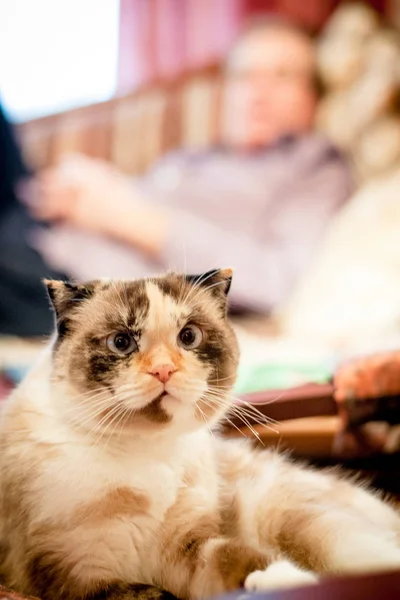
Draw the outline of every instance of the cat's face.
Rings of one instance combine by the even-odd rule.
[[[172,429],[182,432],[213,424],[228,408],[227,394],[235,380],[238,358],[238,349],[235,336],[226,318],[226,296],[231,282],[231,271],[227,269],[205,274],[196,278],[177,274],[169,274],[164,277],[133,281],[92,282],[77,286],[61,282],[46,282],[56,312],[58,336],[54,346],[54,384],[68,390],[68,406],[65,413],[78,425],[105,432],[148,432]]]

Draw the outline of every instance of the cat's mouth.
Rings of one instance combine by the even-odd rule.
[[[173,397],[168,391],[164,390],[163,392],[154,398],[151,402],[153,404],[158,404],[160,405],[164,399],[170,399]]]
[[[181,404],[180,400],[175,396],[168,392],[169,391],[164,390],[151,404],[160,406],[162,410],[166,411],[169,413],[174,410],[177,406]]]
[[[165,397],[168,395],[169,395],[167,391],[165,389],[164,391],[155,398],[154,398],[152,402],[159,402]]]

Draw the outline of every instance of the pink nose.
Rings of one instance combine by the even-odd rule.
[[[165,383],[169,380],[171,376],[176,370],[175,366],[172,364],[162,364],[153,366],[148,373],[157,378],[160,382]]]

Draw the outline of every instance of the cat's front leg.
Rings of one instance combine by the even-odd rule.
[[[166,572],[160,583],[162,587],[170,590],[179,597],[188,597],[194,599],[202,599],[238,589],[243,587],[249,591],[258,591],[300,586],[314,584],[317,580],[317,575],[300,568],[290,561],[283,559],[279,559],[277,553],[269,551],[261,552],[238,541],[220,537],[213,537],[208,539],[194,539],[189,542],[178,546],[170,552],[165,566]]]
[[[366,491],[332,475],[327,475],[293,465],[279,458],[274,459],[273,468],[266,464],[258,471],[258,477],[254,477],[254,489],[250,491],[248,478],[242,485],[238,481],[236,502],[239,507],[242,539],[248,543],[255,543],[260,547],[273,547],[301,567],[321,574],[354,573],[400,569],[400,549],[399,545],[400,519],[394,510]]]
[[[199,600],[238,589],[244,586],[248,576],[252,573],[265,570],[273,560],[272,555],[249,547],[241,542],[222,537],[216,537],[202,538],[194,537],[190,541],[186,533],[185,540],[176,540],[175,544],[171,544],[169,550],[163,556],[161,577],[157,579],[157,583],[177,596]]]

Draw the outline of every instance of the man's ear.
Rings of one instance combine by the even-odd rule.
[[[233,272],[231,268],[226,268],[222,269],[215,269],[199,275],[186,275],[186,280],[194,286],[206,290],[217,299],[221,301],[221,305],[226,309],[227,301],[227,295],[230,290]]]
[[[54,280],[43,280],[56,315],[57,328],[59,335],[64,335],[68,329],[69,315],[72,309],[80,302],[88,299],[93,295],[95,288],[95,283],[81,284],[73,284],[69,282]]]

